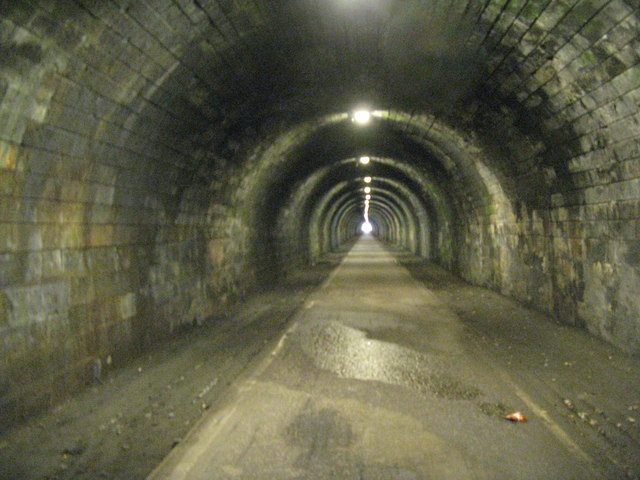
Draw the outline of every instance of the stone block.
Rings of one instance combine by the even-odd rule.
[[[105,272],[107,273],[93,274],[92,276],[92,280],[95,290],[96,297],[100,299],[107,299],[119,296],[130,290],[130,285],[127,276],[120,273]]]
[[[128,319],[135,316],[137,313],[137,297],[135,293],[128,293],[120,297],[119,306],[119,314],[122,319]]]
[[[86,226],[79,224],[64,224],[58,228],[58,242],[54,245],[50,246],[55,246],[61,249],[76,249],[85,246],[85,242],[84,239]]]
[[[84,277],[82,276],[75,276],[69,280],[70,290],[70,301],[71,305],[84,305],[89,304],[96,299],[96,292],[93,283],[93,278],[89,276]]]
[[[34,283],[38,282],[42,280],[43,270],[43,261],[41,252],[28,252],[23,255],[24,261],[22,266],[24,275],[24,280],[30,283]]]
[[[225,256],[225,247],[228,241],[227,239],[213,239],[209,241],[209,252],[208,254],[210,262],[215,266],[219,266],[223,263]]]
[[[12,312],[12,305],[9,299],[5,293],[0,289],[0,333],[9,326],[9,318]],[[0,393],[2,390],[2,385],[0,385]]]
[[[15,224],[11,223],[0,223],[0,253],[14,251],[18,248],[18,232]]]
[[[42,277],[45,279],[49,279],[53,277],[58,277],[63,275],[64,271],[62,251],[59,248],[54,250],[45,250],[41,252],[42,272]]]
[[[10,287],[5,289],[5,293],[12,306],[11,312],[10,323],[13,326],[27,325],[32,323],[43,322],[50,316],[55,315],[62,315],[68,312],[70,296],[69,287],[66,282],[50,282],[37,285],[18,287]]]
[[[100,247],[105,246],[112,245],[114,241],[114,233],[115,227],[112,225],[91,225],[89,228],[89,239],[88,246],[95,247]]]
[[[0,169],[12,170],[16,170],[17,164],[18,150],[16,145],[12,143],[5,141],[0,141]]]
[[[79,276],[69,279],[70,291],[70,304],[73,308],[79,305],[88,305],[97,299],[92,277],[88,276],[84,277]]]

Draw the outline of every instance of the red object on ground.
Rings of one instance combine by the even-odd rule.
[[[514,422],[521,422],[526,421],[526,417],[523,413],[518,411],[507,415],[504,417],[508,420]]]

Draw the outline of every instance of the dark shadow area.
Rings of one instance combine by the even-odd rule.
[[[223,397],[227,387],[257,361],[266,347],[277,341],[308,295],[324,282],[346,253],[347,249],[330,255],[317,266],[294,272],[277,284],[234,306],[218,316],[206,319],[201,323],[180,328],[170,340],[154,346],[147,354],[136,359],[124,368],[107,371],[107,366],[92,384],[72,398],[43,414],[0,434],[0,480],[54,479],[144,479],[194,425],[204,412]]]

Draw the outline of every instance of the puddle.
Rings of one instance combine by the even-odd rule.
[[[432,358],[410,349],[395,344],[368,338],[363,331],[348,327],[337,321],[310,324],[300,331],[302,348],[319,368],[330,371],[344,378],[377,381],[409,388],[424,395],[430,395],[445,399],[458,400],[472,400],[481,395],[480,390],[447,373],[451,366],[440,359]]]

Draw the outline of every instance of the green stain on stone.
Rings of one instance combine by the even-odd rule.
[[[640,266],[640,246],[637,242],[633,242],[628,244],[627,252],[625,256],[625,260],[631,265],[636,268]]]
[[[582,64],[595,65],[599,63],[598,59],[594,53],[591,49],[586,49],[577,59],[577,61]]]
[[[520,15],[520,19],[525,18],[529,24],[533,23],[540,15],[544,10],[546,6],[547,2],[542,0],[537,0],[529,3],[523,10]]]
[[[0,291],[0,328],[9,324],[9,316],[12,309],[12,305],[10,300],[8,298],[5,293]]]
[[[488,200],[485,206],[485,214],[488,216],[492,215],[496,213],[496,207],[493,202],[489,201]]]

